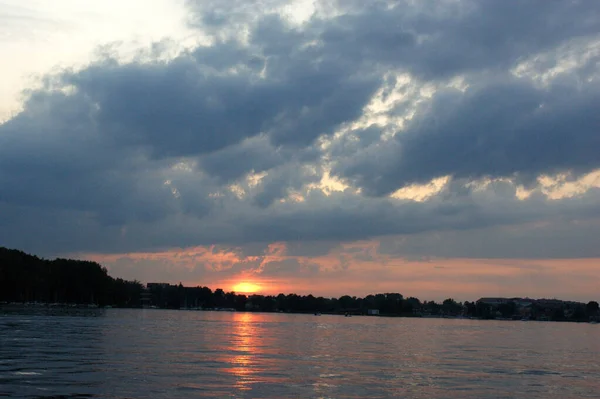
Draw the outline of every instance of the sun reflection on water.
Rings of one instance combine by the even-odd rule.
[[[259,376],[260,368],[260,359],[262,352],[261,336],[258,330],[257,323],[262,316],[250,313],[236,313],[234,317],[234,322],[232,325],[230,352],[233,354],[229,360],[230,367],[225,371],[237,377],[235,387],[239,390],[246,391],[252,389],[252,384],[260,380]]]

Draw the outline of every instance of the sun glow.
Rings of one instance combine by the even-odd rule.
[[[252,283],[246,282],[242,282],[233,286],[233,291],[237,293],[255,293],[259,291],[261,287],[259,285]]]

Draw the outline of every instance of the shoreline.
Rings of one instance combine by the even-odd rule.
[[[54,316],[62,315],[67,316],[98,315],[103,314],[108,310],[143,310],[201,312],[257,313],[270,314],[292,314],[322,316],[320,315],[347,317],[345,313],[325,312],[318,312],[319,314],[311,312],[277,311],[260,311],[212,308],[200,309],[145,307],[116,307],[108,306],[102,307],[92,304],[57,304],[35,303],[0,303],[0,315],[5,314],[33,314]],[[448,315],[413,315],[391,314],[383,314],[371,315],[367,314],[353,313],[348,317],[372,317],[393,318],[416,319],[441,319],[458,320],[481,321],[515,321],[579,323],[590,324],[595,324],[594,321],[576,320],[548,320],[509,318],[486,318]]]

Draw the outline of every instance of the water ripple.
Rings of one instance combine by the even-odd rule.
[[[81,313],[74,316],[18,315],[0,316],[0,398],[171,398],[175,397],[280,398],[487,398],[598,398],[597,382],[600,378],[598,326],[561,323],[510,323],[433,319],[398,319],[272,314],[112,309],[90,318]]]

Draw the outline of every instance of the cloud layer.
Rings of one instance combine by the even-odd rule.
[[[158,251],[169,248],[220,245],[248,252],[256,244],[260,252],[272,242],[290,242],[288,250],[310,255],[355,240],[378,239],[381,251],[401,257],[546,258],[600,257],[597,246],[589,237],[600,230],[599,152],[600,102],[600,4],[581,1],[511,3],[492,1],[436,1],[320,2],[315,6],[275,1],[231,2],[226,11],[209,2],[188,1],[189,23],[199,37],[195,45],[175,53],[168,40],[143,50],[133,59],[122,59],[108,47],[103,56],[83,68],[66,69],[46,75],[38,87],[27,90],[22,111],[0,125],[0,244],[49,255],[65,253]],[[315,265],[287,259],[284,263],[264,266],[274,274],[320,270]]]

